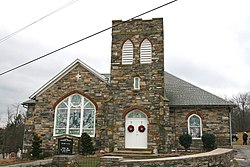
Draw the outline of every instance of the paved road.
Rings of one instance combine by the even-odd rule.
[[[233,147],[235,151],[236,149],[237,153],[235,156],[236,161],[237,160],[240,167],[250,167],[250,145],[234,145]]]

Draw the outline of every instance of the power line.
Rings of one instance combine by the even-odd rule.
[[[44,55],[29,61],[13,68],[5,71],[1,73],[0,72],[0,76],[1,76],[15,70],[20,68],[31,63],[48,56],[59,51],[64,49],[68,47],[78,43],[92,37],[104,32],[115,27],[119,25],[124,24],[132,20],[151,12],[156,10],[173,3],[177,1],[178,0],[174,0],[172,1],[171,1],[162,5],[152,9],[143,13],[133,17],[123,22],[119,23],[115,25],[104,29],[88,36],[83,38],[79,40],[64,46],[60,48],[48,53]]]
[[[18,33],[33,25],[38,22],[57,12],[69,6],[78,1],[80,0],[73,0],[65,4],[59,8],[48,14],[29,24],[23,27],[8,35],[0,39],[0,43],[2,43]]]

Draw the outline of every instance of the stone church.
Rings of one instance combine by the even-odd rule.
[[[93,139],[96,148],[110,152],[127,149],[147,149],[165,153],[180,147],[178,139],[181,134],[188,133],[192,136],[193,140],[192,148],[201,148],[201,136],[205,133],[211,133],[215,134],[218,146],[230,146],[230,135],[231,131],[230,124],[230,114],[233,104],[226,101],[167,72],[164,69],[164,47],[163,18],[155,18],[150,20],[137,19],[129,21],[125,21],[117,20],[113,21],[112,36],[111,67],[110,74],[103,74],[98,72],[79,59],[76,60],[50,80],[30,96],[30,99],[22,104],[27,107],[27,119],[25,123],[24,149],[30,151],[33,133],[37,133],[42,139],[42,148],[46,152],[53,154],[57,154],[58,144],[58,139],[63,136],[71,137],[77,141],[84,131]],[[75,147],[77,147],[77,142],[73,142]]]

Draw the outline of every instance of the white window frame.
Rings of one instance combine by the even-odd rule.
[[[146,38],[146,40],[145,38],[141,44],[140,49],[140,63],[143,64],[148,64],[152,63],[152,45],[150,41]]]
[[[188,119],[188,135],[189,133],[192,137],[192,139],[201,139],[202,135],[202,120],[200,116],[196,114],[193,114],[189,116]],[[196,127],[200,128],[200,132],[198,133],[200,133],[200,137],[194,137],[192,136],[190,128],[193,128],[191,127]],[[200,124],[199,126],[191,126],[190,123],[190,119],[194,116],[195,116],[199,118]]]
[[[77,94],[73,94],[65,98],[59,103],[57,105],[55,109],[54,120],[53,136],[58,136],[66,134],[78,137],[80,137],[83,132],[85,132],[82,130],[87,129],[83,127],[83,120],[84,110],[90,110],[88,109],[94,110],[93,113],[94,114],[93,119],[93,134],[89,136],[92,137],[96,136],[95,135],[95,126],[96,112],[96,108],[95,106],[89,99],[82,95],[75,93]],[[80,113],[81,111],[80,120],[80,134],[77,135],[73,134],[69,134],[70,127],[69,126],[70,123],[71,99],[74,95],[80,95],[81,97],[81,106]],[[66,133],[62,134],[56,134],[56,130],[61,128],[56,127],[57,119],[58,106],[66,99],[68,99],[67,114],[67,118]],[[91,103],[93,107],[94,108],[90,108],[86,107],[88,103]],[[72,127],[71,129],[73,129]]]
[[[133,64],[133,42],[132,44],[131,39],[130,41],[129,39],[125,41],[122,47],[122,64],[125,65]]]
[[[136,90],[140,90],[140,77],[134,77],[134,89]]]

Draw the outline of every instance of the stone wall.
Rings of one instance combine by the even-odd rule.
[[[163,19],[159,18],[160,19],[145,20],[137,19],[122,23],[122,20],[113,21],[112,38],[111,74],[111,93],[114,100],[110,107],[114,113],[114,127],[113,136],[114,147],[119,148],[125,148],[125,134],[124,126],[125,122],[124,113],[130,108],[137,106],[141,108],[149,113],[148,136],[148,147],[153,149],[154,148],[164,150],[166,146],[165,140],[166,134],[164,129],[168,122],[167,119],[168,107],[166,101],[164,101],[164,51],[163,28]],[[152,63],[148,64],[140,64],[140,48],[141,42],[146,38],[152,43]],[[122,51],[123,43],[129,39],[133,44],[133,64],[122,64]],[[133,83],[133,77],[140,77],[141,83],[140,90],[134,90]]]
[[[228,147],[230,146],[230,142],[229,113],[230,109],[228,107],[218,106],[210,106],[212,107],[206,106],[193,106],[191,107],[171,107],[170,110],[170,123],[173,128],[173,133],[174,131],[172,138],[173,147],[180,148],[179,142],[178,139],[180,135],[187,132],[188,128],[188,118],[191,114],[195,113],[201,116],[202,120],[202,130],[203,134],[208,132],[211,133],[215,134],[216,139],[218,147],[222,146],[223,147]],[[194,148],[202,149],[202,141],[198,139],[194,139],[191,147]]]
[[[203,153],[191,155],[176,157],[157,158],[153,159],[142,159],[138,160],[126,159],[126,160],[121,157],[105,157],[101,158],[101,167],[135,167],[133,166],[140,167],[150,167],[154,166],[161,167],[184,167],[182,166],[189,167],[196,167],[194,166],[205,167],[209,166],[218,167],[226,167],[233,166],[232,161],[234,157],[234,153],[232,149],[217,149],[210,152]]]
[[[106,107],[103,102],[109,100],[109,94],[108,87],[107,83],[101,80],[79,64],[70,71],[63,77],[61,78],[55,83],[51,85],[47,89],[36,96],[34,100],[36,100],[35,106],[29,106],[28,111],[27,119],[25,123],[24,149],[31,149],[32,134],[37,133],[41,137],[42,141],[42,148],[45,152],[54,153],[54,147],[52,147],[56,145],[57,140],[54,140],[53,134],[55,106],[58,100],[65,98],[72,93],[77,92],[81,93],[89,97],[97,104],[96,119],[96,131],[95,142],[99,145],[105,148],[106,147],[105,142],[106,139],[104,139],[106,135],[104,130],[106,122],[105,123],[106,116],[105,114],[108,109]],[[81,74],[81,78],[77,79],[77,74]]]

